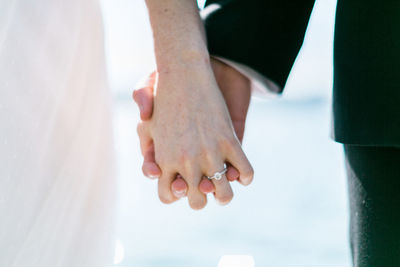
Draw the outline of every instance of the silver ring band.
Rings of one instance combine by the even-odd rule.
[[[226,166],[222,171],[214,173],[212,176],[206,176],[206,178],[208,178],[210,180],[214,179],[217,180],[221,180],[224,174],[227,172],[228,168]]]

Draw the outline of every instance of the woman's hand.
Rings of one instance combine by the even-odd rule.
[[[165,203],[172,203],[176,198],[171,191],[171,184],[177,174],[181,175],[188,185],[188,195],[190,206],[195,209],[203,208],[206,203],[206,196],[199,191],[199,185],[204,175],[211,176],[216,172],[223,170],[225,163],[231,163],[240,173],[240,179],[242,183],[247,184],[251,182],[253,174],[252,168],[242,150],[239,141],[235,135],[227,108],[223,98],[218,88],[210,66],[206,64],[197,64],[193,67],[187,67],[178,71],[159,73],[156,88],[157,92],[154,101],[154,110],[152,120],[141,124],[138,129],[143,148],[148,146],[154,139],[155,159],[162,171],[159,181],[159,197]],[[230,186],[225,176],[220,180],[212,180],[215,185],[215,197],[220,203],[227,204],[232,198],[233,194]]]
[[[171,182],[179,175],[185,179],[188,187],[187,193],[191,207],[197,209],[204,207],[206,203],[206,196],[199,191],[199,183],[204,175],[210,176],[224,169],[225,163],[230,163],[239,171],[242,179],[246,184],[251,181],[253,171],[236,138],[227,109],[214,77],[210,64],[203,24],[199,15],[196,0],[146,0],[153,34],[155,56],[157,65],[158,77],[155,96],[153,117],[151,121],[141,124],[138,130],[141,139],[142,153],[154,143],[155,159],[161,169],[161,174],[159,180],[159,195],[161,200],[166,203],[172,203],[176,198],[171,191]],[[213,180],[215,187],[215,196],[222,203],[228,203],[233,195],[230,186],[225,176],[220,181]]]

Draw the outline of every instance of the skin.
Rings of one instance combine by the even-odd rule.
[[[245,122],[250,100],[251,93],[250,82],[246,77],[231,67],[218,60],[210,59],[218,85],[227,105],[236,134],[240,141],[242,141],[245,127]],[[137,88],[133,93],[133,98],[139,108],[141,120],[146,121],[150,120],[153,112],[153,101],[154,87],[156,80],[156,72],[153,72],[141,87]],[[155,161],[154,146],[150,144],[143,153],[144,159],[142,167],[144,175],[150,178],[158,178],[161,174],[161,170]],[[177,199],[184,197],[187,193],[187,184],[181,176],[177,175],[171,186],[171,190]],[[210,180],[203,178],[199,186],[199,190],[204,194],[216,192],[214,186]],[[228,171],[226,175],[229,181],[241,181],[239,172],[232,166],[228,166]],[[143,138],[149,139],[148,136]]]
[[[160,200],[164,203],[172,203],[178,199],[171,189],[172,183],[177,177],[186,183],[186,193],[191,209],[201,209],[206,205],[207,199],[205,195],[199,188],[204,176],[209,176],[223,169],[225,163],[232,165],[240,174],[240,181],[244,184],[249,184],[253,177],[253,170],[241,147],[239,139],[235,134],[234,127],[223,95],[219,89],[210,62],[205,40],[203,27],[198,13],[196,1],[190,0],[146,0],[153,33],[156,61],[157,65],[153,111],[151,120],[144,121],[137,127],[143,155],[148,158],[151,150],[160,170],[158,182],[158,192]],[[222,205],[230,202],[233,196],[232,188],[224,175],[220,181],[212,180],[215,197]]]

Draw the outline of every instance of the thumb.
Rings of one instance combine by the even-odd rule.
[[[156,80],[156,72],[153,72],[150,76],[146,78],[146,80],[139,82],[137,87],[135,88],[138,88],[133,91],[133,98],[134,100],[137,104],[139,108],[141,120],[145,121],[150,119],[152,115],[153,107],[153,95],[154,87]]]

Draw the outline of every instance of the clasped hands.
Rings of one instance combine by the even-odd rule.
[[[241,147],[246,116],[250,100],[250,81],[244,76],[229,66],[217,60],[212,59],[208,64],[202,65],[177,67],[177,69],[153,73],[142,87],[135,90],[132,96],[139,107],[141,119],[137,129],[140,141],[141,151],[144,158],[142,169],[144,174],[150,178],[158,178],[158,193],[160,200],[164,203],[171,203],[183,197],[187,196],[191,209],[201,209],[207,204],[206,194],[213,193],[217,201],[221,204],[228,204],[234,196],[229,182],[237,180],[244,185],[250,184],[253,178],[253,169]],[[219,180],[206,178],[223,170],[227,165],[227,173]]]

